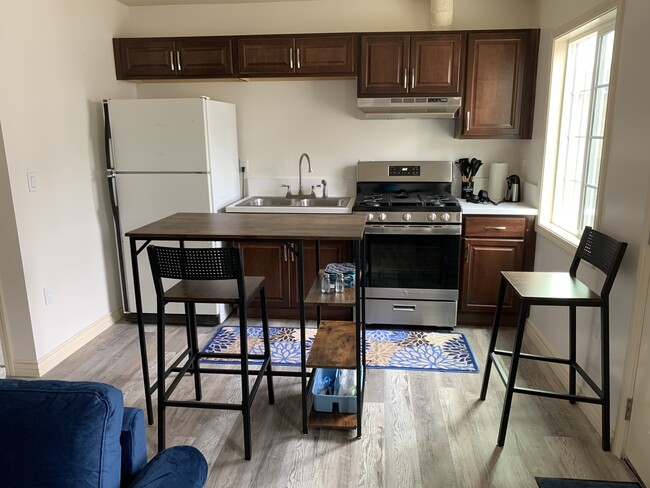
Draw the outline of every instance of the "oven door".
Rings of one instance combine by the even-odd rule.
[[[449,299],[457,301],[459,282],[459,266],[461,230],[460,225],[413,225],[409,226],[397,225],[367,225],[366,230],[366,288],[366,296],[370,298],[401,298],[439,300]]]
[[[367,225],[366,230],[366,259],[365,318],[367,324],[410,326],[456,327],[459,278],[460,235],[461,225],[414,226],[392,225]]]

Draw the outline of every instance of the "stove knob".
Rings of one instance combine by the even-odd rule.
[[[433,213],[429,213],[427,217],[429,221],[436,221],[437,219],[437,214]]]
[[[450,215],[447,213],[445,213],[441,215],[441,219],[446,222],[450,220]]]
[[[374,220],[374,214],[370,213],[368,214],[367,215],[367,221],[371,221]]]
[[[386,220],[387,216],[385,213],[381,213],[378,215],[378,219],[381,221],[382,221]]]
[[[405,213],[404,215],[403,213],[402,219],[405,221],[410,221],[412,217],[413,216],[409,213]]]

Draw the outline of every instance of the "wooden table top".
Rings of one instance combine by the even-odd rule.
[[[361,240],[364,234],[365,216],[353,214],[277,214],[251,213],[177,213],[125,233],[127,237],[142,239],[171,240],[322,240]]]

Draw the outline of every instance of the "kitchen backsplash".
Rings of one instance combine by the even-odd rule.
[[[263,196],[284,196],[286,193],[286,188],[282,187],[283,184],[290,185],[292,194],[297,194],[299,186],[299,179],[297,178],[246,178],[244,181],[244,196],[262,195]],[[311,191],[311,185],[320,185],[322,180],[326,179],[328,195],[333,197],[338,196],[354,196],[356,193],[356,178],[350,178],[306,177],[303,176],[303,191],[308,195]],[[322,188],[316,188],[316,196],[322,196]]]

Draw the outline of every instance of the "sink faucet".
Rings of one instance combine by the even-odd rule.
[[[303,189],[302,176],[302,171],[301,169],[303,158],[306,158],[308,163],[308,172],[311,173],[313,172],[309,156],[305,153],[304,153],[300,156],[299,163],[299,186],[298,195],[302,196],[303,195],[304,195]]]

